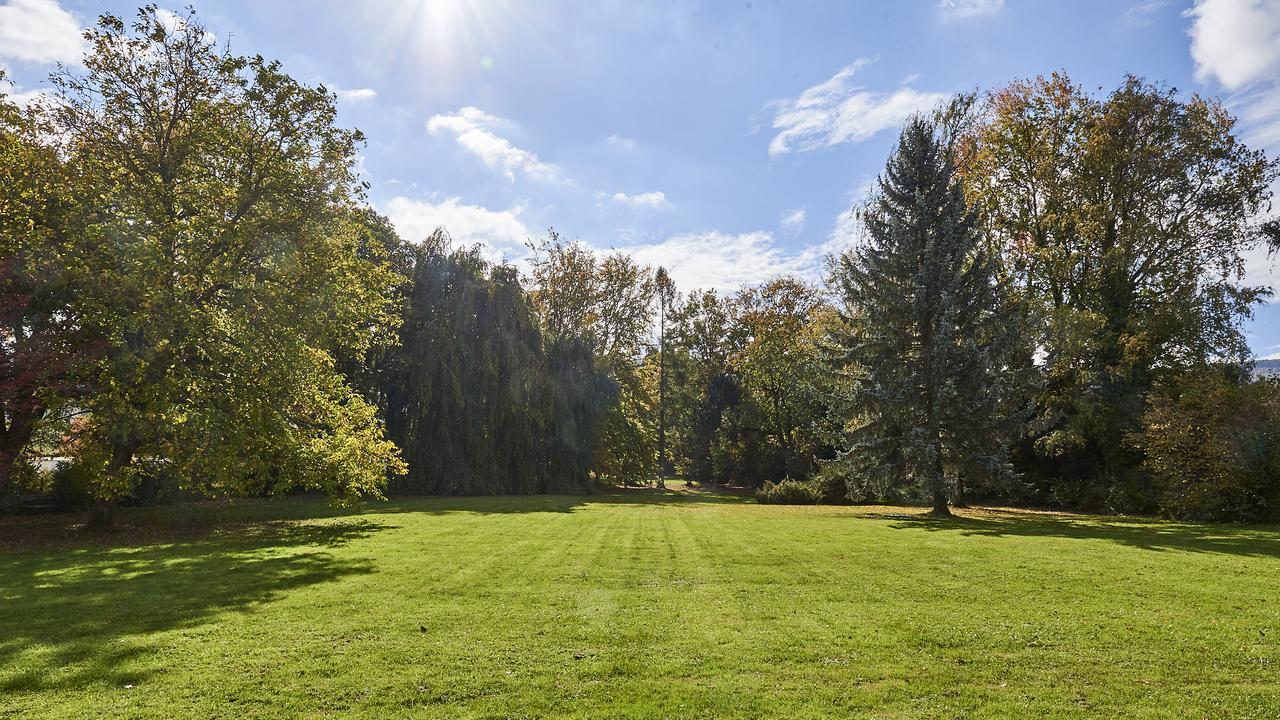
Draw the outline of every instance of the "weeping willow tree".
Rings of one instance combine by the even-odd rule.
[[[599,368],[589,346],[569,340],[546,341],[514,268],[485,262],[478,248],[451,249],[447,235],[440,229],[416,251],[399,347],[384,373],[387,425],[409,465],[409,474],[392,488],[399,491],[436,494],[482,494],[580,492],[588,488],[590,462],[597,447],[603,415],[617,392]]]

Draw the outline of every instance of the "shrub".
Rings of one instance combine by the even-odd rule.
[[[755,496],[758,502],[774,504],[815,504],[821,501],[821,495],[820,490],[808,483],[787,478],[777,483],[767,482],[756,492]]]
[[[1280,381],[1266,378],[1250,382],[1220,374],[1207,374],[1187,379],[1173,392],[1154,398],[1144,416],[1143,428],[1135,440],[1146,456],[1144,468],[1151,474],[1161,513],[1179,519],[1254,522],[1280,520]]]
[[[77,462],[59,464],[57,469],[53,471],[51,479],[51,492],[58,500],[61,506],[67,509],[81,510],[87,509],[92,501],[92,474],[89,468]]]
[[[818,497],[818,502],[824,504],[850,504],[849,490],[846,480],[843,475],[837,472],[829,471],[829,467],[823,467],[808,483],[814,490]]]

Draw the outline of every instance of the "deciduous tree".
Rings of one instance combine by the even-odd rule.
[[[77,192],[96,212],[63,264],[80,281],[75,310],[105,341],[105,353],[90,377],[94,392],[83,401],[91,416],[83,461],[96,472],[97,521],[107,523],[112,500],[128,493],[143,472],[159,469],[190,487],[216,494],[279,492],[299,486],[324,490],[340,500],[379,494],[389,473],[402,468],[392,444],[386,440],[375,411],[335,373],[334,352],[365,349],[395,319],[390,297],[397,278],[384,261],[362,256],[361,185],[354,167],[361,134],[337,127],[334,95],[296,82],[276,63],[222,52],[192,15],[167,23],[153,6],[142,9],[133,25],[107,14],[90,33],[83,71],[59,73],[51,113],[66,155],[77,169]]]

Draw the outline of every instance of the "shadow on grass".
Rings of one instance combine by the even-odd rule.
[[[118,687],[143,681],[155,662],[131,664],[132,659],[145,660],[160,651],[154,633],[177,630],[201,633],[200,625],[218,613],[251,609],[298,588],[374,571],[371,561],[341,559],[326,551],[388,527],[365,519],[351,518],[321,524],[267,523],[220,529],[195,539],[138,546],[94,546],[52,551],[0,554],[0,673],[0,693],[80,688],[99,683]]]
[[[1145,518],[1093,516],[997,509],[981,509],[951,518],[941,518],[925,513],[917,515],[890,514],[864,516],[895,520],[891,527],[958,534],[962,536],[1001,537],[1043,537],[1102,540],[1153,551],[1179,551],[1228,554],[1257,557],[1280,557],[1280,529],[1273,527],[1218,525],[1182,523]]]
[[[647,505],[651,506],[675,504],[734,504],[754,502],[750,494],[731,488],[701,488],[662,489],[647,487],[612,488],[590,495],[515,495],[493,496],[397,496],[385,503],[371,503],[366,506],[367,512],[418,512],[430,514],[445,514],[455,512],[490,513],[571,512],[593,505]]]

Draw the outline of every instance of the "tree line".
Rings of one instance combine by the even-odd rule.
[[[1132,76],[1106,95],[1092,95],[1060,73],[969,96],[908,120],[873,192],[855,208],[860,232],[850,249],[829,259],[823,283],[786,275],[730,294],[676,286],[665,269],[642,266],[624,251],[596,252],[553,231],[531,244],[525,268],[489,261],[479,247],[456,247],[444,229],[410,243],[368,205],[356,162],[362,134],[338,127],[333,93],[296,82],[277,63],[220,49],[192,12],[175,24],[147,6],[132,23],[105,14],[91,31],[83,70],[57,72],[52,94],[22,108],[0,95],[0,496],[52,487],[91,508],[92,523],[109,526],[117,502],[321,491],[341,502],[387,494],[587,493],[601,486],[660,483],[667,476],[754,488],[764,502],[924,502],[941,514],[968,502],[1001,502],[1241,521],[1280,519],[1280,385],[1255,377],[1241,325],[1271,291],[1244,282],[1244,253],[1280,244],[1280,227],[1266,216],[1280,164],[1242,143],[1221,104]],[[45,454],[71,458],[50,480],[33,466]]]

